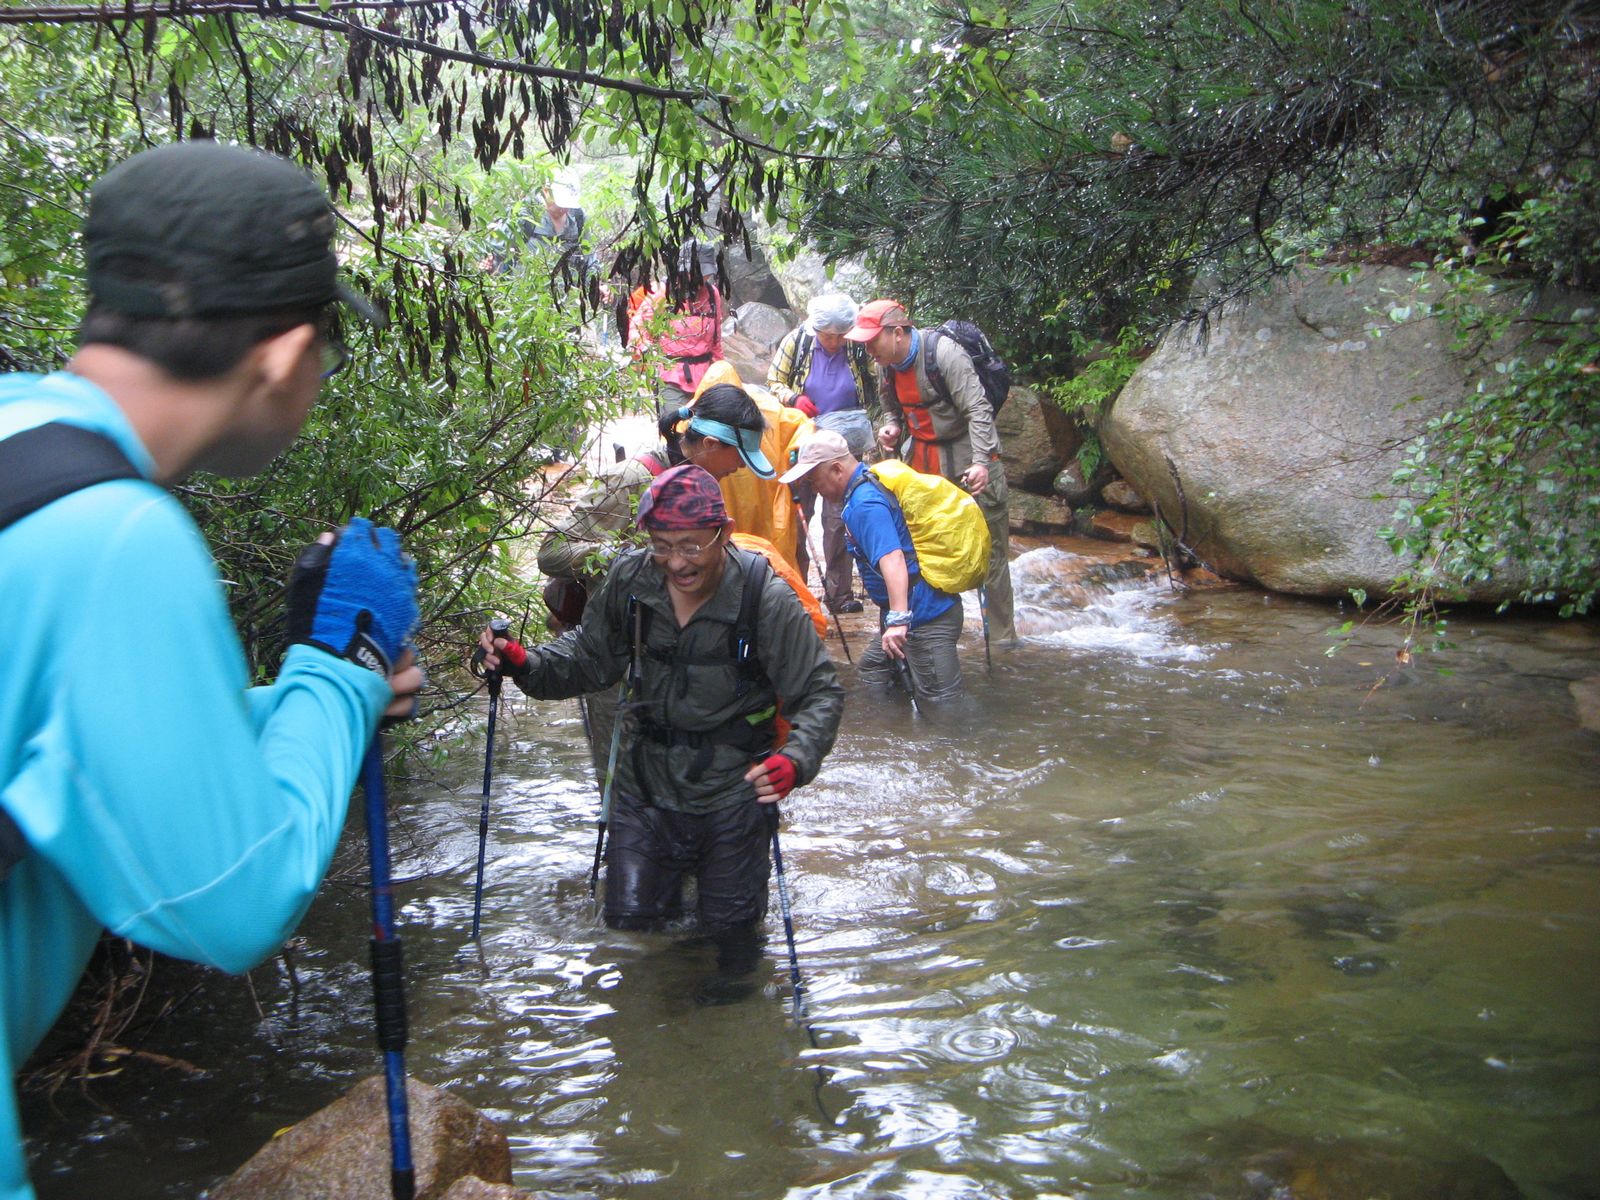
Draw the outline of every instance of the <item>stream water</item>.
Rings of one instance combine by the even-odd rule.
[[[794,1020],[776,892],[763,992],[730,1007],[698,1008],[691,998],[711,959],[689,936],[613,934],[595,918],[587,886],[597,798],[575,704],[514,700],[501,708],[481,956],[468,942],[483,746],[481,696],[435,777],[395,785],[395,850],[413,1032],[408,1068],[487,1111],[511,1136],[516,1184],[546,1197],[1144,1197],[1326,1196],[1595,1197],[1600,1185],[1600,734],[1581,729],[1570,683],[1600,674],[1600,628],[1540,619],[1457,617],[1453,653],[1397,665],[1393,630],[1371,629],[1329,659],[1330,607],[1239,589],[1176,596],[1136,581],[1065,593],[1055,582],[1063,551],[1038,548],[1016,562],[1023,644],[985,664],[975,622],[962,652],[977,711],[955,727],[912,718],[903,701],[851,693],[844,729],[821,777],[787,803],[782,842],[815,1046]],[[163,1024],[160,1050],[205,1068],[199,1077],[144,1067],[27,1107],[41,1197],[190,1197],[234,1168],[267,1138],[380,1068],[371,1040],[358,815],[342,857],[350,872],[324,889],[289,968],[279,959]]]

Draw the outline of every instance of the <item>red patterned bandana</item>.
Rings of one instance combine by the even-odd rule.
[[[640,500],[637,521],[640,528],[655,530],[718,529],[728,518],[719,484],[709,472],[694,464],[683,464],[666,471],[656,477]]]

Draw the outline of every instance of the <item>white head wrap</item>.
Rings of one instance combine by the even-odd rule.
[[[813,332],[846,333],[853,327],[857,313],[857,304],[845,293],[831,293],[814,297],[808,303],[808,323]]]

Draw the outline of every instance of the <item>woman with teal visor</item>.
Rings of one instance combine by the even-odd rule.
[[[748,393],[731,384],[720,384],[709,388],[699,396],[692,407],[685,406],[663,421],[663,425],[689,420],[680,437],[684,459],[705,469],[718,479],[723,478],[742,465],[761,479],[774,479],[777,473],[760,447],[766,423]]]

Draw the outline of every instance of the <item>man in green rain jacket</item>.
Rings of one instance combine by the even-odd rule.
[[[776,804],[794,787],[814,779],[837,734],[844,695],[831,660],[789,584],[727,541],[732,530],[717,482],[705,469],[687,463],[659,475],[641,500],[638,521],[651,545],[619,555],[585,611],[583,626],[532,650],[484,632],[485,661],[532,697],[560,699],[614,685],[628,673],[627,714],[610,815],[604,916],[612,928],[649,930],[680,914],[682,879],[695,876],[700,927],[717,946],[719,974],[700,997],[708,1002],[736,997],[759,955],[769,876],[767,845],[777,818]]]

